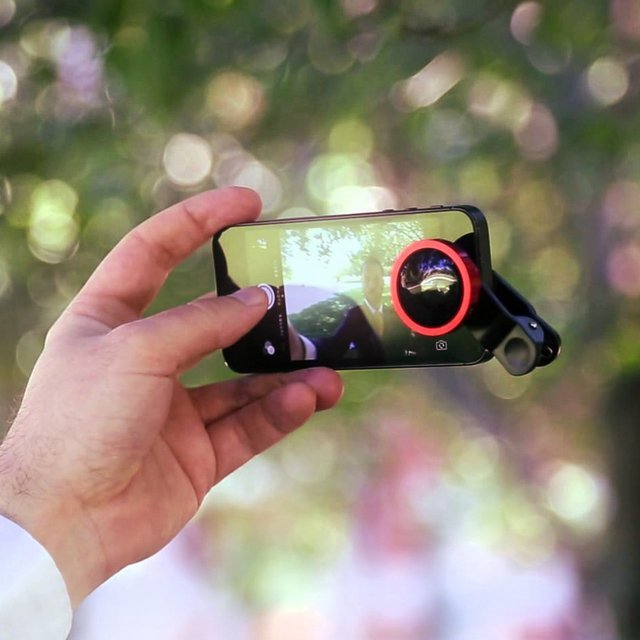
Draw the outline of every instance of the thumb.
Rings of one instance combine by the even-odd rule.
[[[188,303],[129,324],[136,334],[134,342],[143,352],[137,351],[138,356],[149,356],[166,373],[172,373],[190,366],[211,352],[229,346],[237,341],[257,324],[267,311],[267,297],[259,287],[249,287],[223,297],[210,293]],[[127,324],[114,330],[124,329]]]

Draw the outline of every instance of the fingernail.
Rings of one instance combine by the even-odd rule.
[[[238,290],[230,296],[240,301],[247,306],[263,306],[266,304],[267,300],[266,294],[259,287],[250,287]]]

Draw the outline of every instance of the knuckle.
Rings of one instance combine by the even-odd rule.
[[[151,256],[151,260],[164,269],[170,269],[175,263],[177,258],[174,250],[166,243],[152,241],[143,230],[144,227],[142,225],[130,231],[128,239],[134,243],[140,245],[142,252]]]
[[[277,373],[266,376],[247,376],[238,380],[238,384],[235,386],[232,398],[233,407],[243,407],[263,398],[267,394],[284,385],[286,381],[286,374]]]
[[[250,377],[246,377],[238,380],[238,382],[233,391],[232,398],[232,406],[238,408],[249,404],[254,400],[255,394],[253,387],[255,383],[255,379]]]
[[[196,211],[193,207],[193,202],[189,200],[185,200],[180,205],[180,210],[182,214],[194,235],[200,236],[208,232],[208,230]]]

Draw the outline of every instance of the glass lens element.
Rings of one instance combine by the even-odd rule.
[[[420,249],[410,255],[400,269],[400,280],[398,290],[400,304],[410,318],[421,326],[433,328],[442,326],[451,321],[459,310],[462,302],[462,287],[460,273],[450,257],[435,248]]]

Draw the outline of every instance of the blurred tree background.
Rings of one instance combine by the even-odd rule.
[[[377,549],[385,557],[450,558],[448,576],[476,570],[468,549],[480,549],[529,575],[553,564],[571,567],[569,605],[545,618],[534,597],[564,603],[561,596],[536,585],[525,590],[538,627],[523,614],[504,626],[497,612],[477,638],[637,638],[639,585],[637,492],[640,457],[634,449],[640,360],[640,5],[637,0],[476,0],[165,0],[91,0],[0,0],[0,414],[7,419],[42,345],[48,327],[103,256],[125,232],[148,215],[196,191],[234,183],[254,187],[264,199],[264,217],[374,210],[392,207],[468,202],[484,210],[489,220],[495,268],[525,294],[564,337],[563,356],[552,366],[523,378],[510,378],[495,362],[469,369],[349,374],[343,403],[214,491],[199,520],[212,550],[212,579],[241,605],[256,638],[321,637],[306,631],[274,632],[283,618],[290,629],[318,628],[325,579],[338,559],[359,558],[372,572]],[[335,638],[464,638],[458,601],[474,611],[474,597],[492,592],[508,618],[510,588],[494,591],[490,575],[475,592],[425,571],[423,583],[438,584],[438,598],[449,603],[407,628],[391,614],[384,621],[373,594],[359,624],[372,632],[342,631]],[[181,303],[211,288],[211,259],[206,247],[173,274],[153,309]],[[187,375],[191,384],[229,375],[216,355]]]

